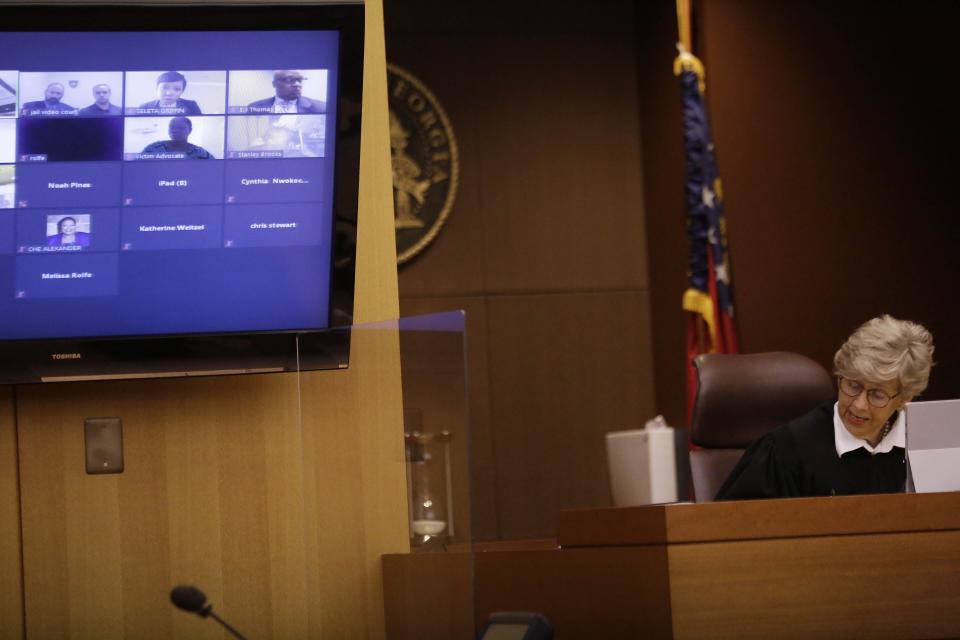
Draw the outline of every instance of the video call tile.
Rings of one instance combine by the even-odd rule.
[[[229,72],[229,91],[227,112],[231,114],[261,114],[277,112],[277,99],[291,103],[288,108],[295,109],[292,113],[326,113],[328,85],[328,69],[311,69],[309,70],[233,70]]]
[[[317,159],[286,159],[282,160],[262,160],[230,161],[226,162],[226,202],[230,204],[260,203],[275,202],[279,203],[292,202],[314,202],[322,200],[324,196],[322,180],[324,161]]]
[[[42,163],[17,165],[17,208],[96,207],[106,207],[115,206],[120,202],[122,165],[118,163],[107,162],[79,163]]]
[[[11,211],[0,211],[0,254],[10,254],[14,252],[14,240],[15,226],[14,221],[15,217]]]
[[[16,154],[17,150],[16,143],[16,120],[8,118],[0,118],[0,163],[12,163],[16,161]]]
[[[121,218],[121,249],[125,251],[157,250],[200,249],[220,248],[221,247],[223,206],[185,206],[183,207],[155,207],[133,208],[123,210]]]
[[[226,93],[226,71],[156,70],[158,71],[131,71],[126,74],[125,114],[130,115],[159,116],[221,114],[225,113]]]
[[[225,117],[221,116],[164,116],[162,117],[133,117],[125,119],[124,160],[207,160],[223,158]]]
[[[119,247],[119,229],[120,211],[116,208],[80,208],[74,209],[19,210],[16,215],[17,221],[16,253],[23,254],[85,253],[92,251],[117,251]]]
[[[209,162],[133,162],[124,164],[123,179],[123,206],[211,204],[221,204],[223,200],[222,192],[225,167],[223,161]]]
[[[17,95],[19,82],[18,78],[19,72],[16,70],[0,70],[0,118],[14,118],[17,116],[18,100]]]
[[[227,159],[302,158],[321,158],[325,156],[326,114],[273,114],[257,116],[228,116],[227,121]]]
[[[24,163],[47,162],[113,161],[122,160],[123,139],[123,118],[17,118],[17,160]]]
[[[16,165],[0,165],[0,210],[14,208],[15,202],[15,187]]]
[[[329,242],[330,231],[328,222],[322,225],[320,213],[298,204],[285,205],[237,205],[226,208],[224,224],[224,246],[232,248],[322,245]]]
[[[25,255],[16,257],[16,269],[15,282],[17,298],[60,298],[106,296],[113,296],[117,294],[118,270],[118,253],[91,253],[79,255],[49,255],[39,256]]]
[[[67,72],[23,72],[19,74],[20,116],[27,118],[76,118],[114,116],[122,115],[123,71],[71,71]]]

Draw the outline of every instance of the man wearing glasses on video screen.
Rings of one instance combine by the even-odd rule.
[[[274,76],[272,84],[275,90],[275,96],[250,103],[248,109],[250,113],[281,113],[304,114],[319,114],[325,111],[325,102],[302,96],[302,89],[303,83],[306,79],[299,71],[289,70],[276,70]]]

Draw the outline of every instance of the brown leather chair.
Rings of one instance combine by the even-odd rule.
[[[771,430],[825,402],[836,399],[836,389],[832,378],[821,365],[803,355],[787,352],[770,352],[744,355],[709,354],[698,356],[694,361],[698,384],[691,428],[691,441],[702,448],[690,452],[691,472],[696,502],[711,501],[747,447]]]

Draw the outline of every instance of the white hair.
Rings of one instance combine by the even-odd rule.
[[[934,348],[932,334],[921,325],[912,321],[898,320],[886,314],[867,321],[856,330],[834,355],[834,374],[868,384],[881,384],[892,381],[898,382],[905,401],[915,397],[927,387]]]

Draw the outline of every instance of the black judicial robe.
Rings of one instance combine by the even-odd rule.
[[[903,448],[895,447],[889,452],[872,455],[863,447],[838,457],[835,445],[833,419],[833,403],[821,406],[765,435],[747,450],[717,494],[716,500],[839,495],[875,493],[890,493],[903,491],[905,484],[905,453]]]

